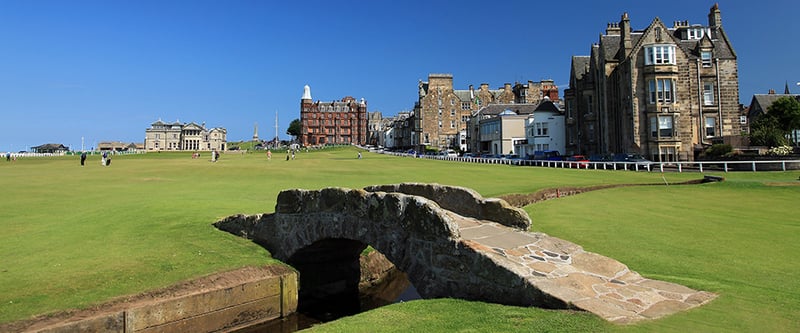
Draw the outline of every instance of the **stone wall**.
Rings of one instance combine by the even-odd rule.
[[[440,207],[458,214],[482,220],[488,220],[518,229],[527,230],[531,224],[531,220],[525,211],[507,204],[504,200],[493,198],[484,198],[474,190],[462,187],[422,183],[400,183],[402,184],[377,185],[365,187],[366,191],[396,192],[411,195],[421,196],[437,203]]]
[[[80,311],[65,318],[60,315],[54,315],[50,318],[0,327],[0,331],[36,332],[45,333],[104,332],[214,332],[245,327],[287,316],[297,310],[297,272],[285,266],[272,266],[263,269],[249,269],[246,273],[232,272],[222,273],[187,283],[188,287],[170,287],[168,292],[154,293],[134,302],[101,306],[97,309]]]

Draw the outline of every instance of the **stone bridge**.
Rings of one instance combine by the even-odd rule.
[[[555,309],[577,309],[589,311],[612,322],[625,323],[659,317],[701,305],[713,299],[716,295],[671,283],[644,278],[621,263],[606,257],[585,251],[578,245],[540,233],[526,232],[531,223],[526,211],[511,206],[501,199],[485,199],[470,189],[432,184],[397,184],[372,186],[362,189],[328,188],[317,190],[286,190],[279,194],[274,214],[234,215],[214,223],[218,228],[253,240],[267,249],[273,257],[294,266],[300,273],[300,298],[314,299],[328,293],[357,289],[359,278],[359,256],[368,244],[384,255],[406,274],[423,298],[449,297],[519,306],[534,306]]]

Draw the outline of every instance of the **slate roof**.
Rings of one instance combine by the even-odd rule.
[[[469,101],[471,100],[470,95],[470,91],[468,90],[454,90],[454,94],[462,101]]]
[[[756,117],[767,112],[768,108],[777,100],[783,97],[792,97],[800,101],[800,94],[755,94],[752,99],[749,108],[748,117]]]
[[[535,110],[538,105],[535,104],[522,103],[524,104],[491,104],[482,108],[476,112],[481,114],[483,116],[495,116],[507,110],[514,112],[521,115],[532,114]]]
[[[549,112],[560,113],[561,111],[560,105],[551,101],[546,99],[539,103],[539,104],[535,109],[536,112]]]
[[[590,61],[590,56],[572,56],[572,64],[573,76],[578,80],[582,79],[584,74],[586,73],[585,68],[589,65]]]

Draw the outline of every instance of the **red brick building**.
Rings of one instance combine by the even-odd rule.
[[[339,101],[323,102],[319,101],[313,102],[310,91],[310,87],[306,84],[301,101],[301,128],[300,143],[304,146],[330,144],[351,144],[366,145],[368,133],[367,131],[368,115],[366,101],[362,98],[360,102],[350,96],[345,97]]]

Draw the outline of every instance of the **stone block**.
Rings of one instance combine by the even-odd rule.
[[[237,304],[249,304],[255,302],[261,302],[265,299],[274,299],[271,304],[272,311],[279,315],[281,310],[281,300],[280,296],[282,279],[279,275],[262,280],[258,280],[240,285],[166,300],[161,302],[127,310],[125,322],[127,332],[141,331],[155,327],[160,327],[167,323],[184,321],[189,318],[199,317],[205,314],[214,313]],[[250,308],[245,308],[250,312]]]

